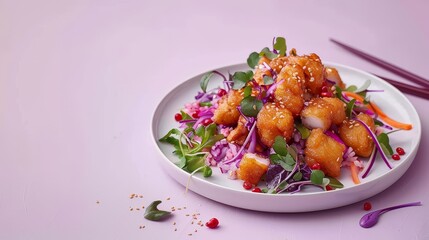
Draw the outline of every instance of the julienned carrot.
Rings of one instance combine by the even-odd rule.
[[[383,121],[388,124],[394,127],[406,130],[410,130],[412,129],[412,125],[410,124],[402,123],[394,120],[387,116],[375,103],[371,102],[370,103],[370,104],[374,110]]]
[[[350,166],[351,174],[353,181],[356,184],[360,184],[360,180],[358,176],[358,170],[355,164],[353,162]]]
[[[402,123],[392,119],[385,114],[375,103],[371,102],[370,103],[370,104],[366,106],[372,111],[376,113],[377,113],[381,120],[382,120],[386,123],[394,127],[399,128],[405,130],[411,130],[412,128],[412,124]],[[344,94],[357,100],[363,103],[365,99],[361,96],[353,92],[343,91]]]
[[[360,95],[353,92],[343,91],[344,94],[357,100],[363,103],[364,101],[364,97],[363,97]]]

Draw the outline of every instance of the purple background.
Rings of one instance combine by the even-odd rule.
[[[429,79],[428,59],[429,52],[428,1],[212,1],[204,3],[200,1],[68,1],[48,0],[38,1],[0,1],[0,239],[302,239],[316,236],[321,239],[429,239],[428,177],[428,121],[427,100],[407,95],[419,113],[423,127],[421,146],[414,163],[403,177],[389,189],[370,199],[374,209],[412,201],[423,201],[424,207],[397,210],[384,215],[378,225],[371,229],[359,228],[358,221],[364,213],[361,202],[334,210],[294,214],[278,214],[255,212],[225,206],[190,192],[185,195],[183,187],[166,175],[159,163],[162,159],[151,138],[150,123],[153,111],[164,95],[186,79],[211,69],[245,61],[250,52],[269,45],[273,36],[285,36],[289,48],[294,47],[301,53],[317,52],[323,60],[341,63],[401,81],[405,80],[354,56],[328,41],[331,36]],[[162,223],[145,221],[142,210],[134,209],[157,199],[163,200],[162,208],[186,206],[186,210],[177,210],[173,217]],[[198,220],[205,222],[214,215],[222,225],[216,231],[195,225]],[[194,223],[186,214],[201,213]],[[143,194],[143,198],[129,199],[131,193]]]

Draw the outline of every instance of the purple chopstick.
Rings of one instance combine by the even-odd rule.
[[[363,52],[352,47],[337,41],[331,38],[330,41],[331,41],[344,48],[352,53],[373,63],[392,72],[409,80],[413,82],[421,85],[427,88],[429,88],[429,81],[406,70],[386,62],[380,59]]]
[[[420,97],[425,99],[429,99],[429,89],[424,88],[420,88],[408,85],[404,83],[400,82],[390,79],[377,75],[373,74],[376,76],[386,81],[394,86],[403,92],[406,93]]]

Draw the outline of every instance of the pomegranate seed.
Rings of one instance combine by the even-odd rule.
[[[216,218],[211,218],[205,225],[209,228],[213,229],[218,227],[219,223],[218,219]]]
[[[176,121],[181,121],[182,119],[182,115],[180,113],[176,113],[174,117]]]
[[[319,163],[315,163],[309,167],[313,170],[320,170],[321,168],[320,164]]]
[[[260,188],[257,187],[253,189],[252,192],[254,192],[258,193],[262,192]]]
[[[208,118],[204,120],[203,120],[202,124],[205,126],[207,126],[211,124],[212,122],[213,124],[213,120],[209,118]]]
[[[400,156],[397,154],[393,154],[392,157],[392,159],[397,161],[400,160]]]
[[[216,94],[220,97],[221,97],[227,94],[227,91],[221,88],[217,91],[219,92]]]
[[[334,189],[329,185],[326,186],[326,191],[330,191]]]
[[[405,153],[404,149],[400,147],[398,147],[397,146],[396,151],[399,155],[404,155]]]
[[[246,181],[244,181],[243,184],[243,188],[247,190],[250,190],[253,186],[250,182]]]
[[[363,208],[366,212],[367,211],[371,210],[372,206],[370,202],[365,202],[363,206]]]
[[[323,97],[332,97],[333,96],[331,92],[322,92],[321,95]]]
[[[198,118],[199,116],[198,117],[199,113],[198,111],[194,112],[193,112],[191,116],[194,118]]]

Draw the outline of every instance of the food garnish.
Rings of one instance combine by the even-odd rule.
[[[162,210],[160,210],[156,207],[163,201],[158,200],[153,202],[146,208],[144,215],[144,219],[145,218],[152,221],[159,221],[165,218],[171,214],[171,212]]]

